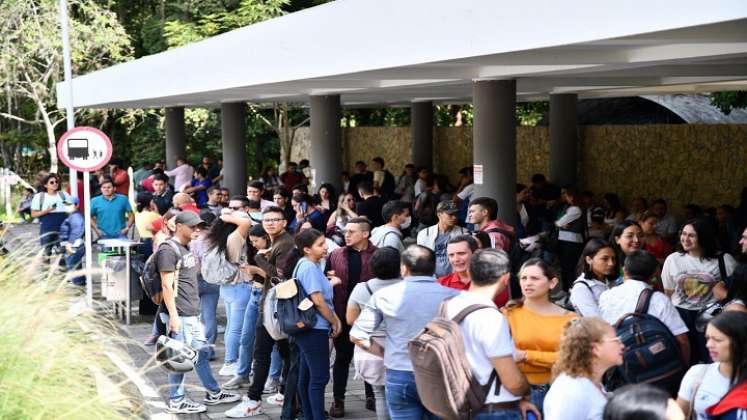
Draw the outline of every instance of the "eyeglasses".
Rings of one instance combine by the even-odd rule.
[[[275,218],[269,219],[269,218],[267,219],[263,219],[262,223],[278,223],[286,219],[280,218]]]
[[[622,343],[622,339],[618,336],[614,336],[616,337],[605,338],[600,341],[604,342],[615,342]]]

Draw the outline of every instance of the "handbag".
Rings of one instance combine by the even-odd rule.
[[[724,306],[721,301],[716,301],[707,305],[697,313],[695,321],[695,329],[700,333],[704,333],[708,324],[711,320],[722,312],[723,312]],[[718,257],[719,269],[721,279],[725,284],[727,281],[727,275],[724,258],[724,254],[720,254]]]
[[[281,331],[289,335],[295,335],[313,329],[317,321],[317,311],[314,304],[308,296],[300,283],[295,277],[298,267],[304,262],[300,262],[294,271],[292,278],[280,283],[276,286],[277,306],[277,318],[280,322],[280,327]]]

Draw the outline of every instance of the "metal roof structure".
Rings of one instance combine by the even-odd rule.
[[[576,93],[582,98],[659,95],[747,89],[747,0],[673,0],[609,2],[594,0],[530,0],[521,2],[490,0],[339,0],[236,30],[195,43],[114,66],[74,78],[74,107],[92,108],[214,107],[227,102],[307,102],[310,95],[340,94],[343,106],[396,105],[419,101],[462,103],[472,101],[473,80],[517,79],[517,100],[538,100],[554,93]],[[67,103],[65,81],[57,86],[59,104]]]

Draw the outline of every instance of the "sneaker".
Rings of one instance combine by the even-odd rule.
[[[267,398],[266,402],[273,405],[282,406],[284,402],[284,395],[280,393],[277,393]]]
[[[247,386],[250,384],[250,380],[251,379],[239,376],[235,376],[223,385],[223,389],[232,390]]]
[[[219,334],[221,334],[225,333],[225,326],[219,324],[216,329],[216,333]]]
[[[154,346],[156,343],[159,337],[159,335],[158,334],[154,334],[147,337],[143,344],[146,346]]]
[[[204,402],[205,405],[216,405],[226,403],[230,403],[238,401],[242,398],[239,394],[227,392],[222,390],[214,394],[208,392]]]
[[[218,375],[223,376],[236,376],[236,371],[238,367],[238,363],[234,362],[235,363],[225,363],[219,371]]]
[[[205,405],[197,403],[185,397],[178,401],[171,400],[169,401],[167,411],[173,414],[190,414],[199,413],[207,411],[207,409]]]
[[[243,397],[242,401],[239,404],[225,412],[226,417],[233,418],[245,418],[254,416],[259,415],[263,413],[261,402],[252,400],[247,397]]]
[[[265,394],[274,394],[278,392],[279,380],[274,378],[268,378],[262,393]]]

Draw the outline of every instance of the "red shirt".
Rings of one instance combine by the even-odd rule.
[[[452,273],[438,278],[438,282],[443,286],[458,290],[469,290],[471,283],[463,283],[457,273]],[[494,297],[493,301],[499,309],[506,304],[508,300],[508,287],[506,287],[503,292]]]
[[[77,197],[79,200],[79,210],[81,214],[85,214],[84,188],[84,184],[82,180],[77,180]],[[67,191],[67,192],[72,195],[72,193],[69,185]]]
[[[129,188],[130,182],[128,174],[125,169],[116,169],[112,174],[113,181],[115,188],[116,193],[123,194],[121,195],[129,196]]]

